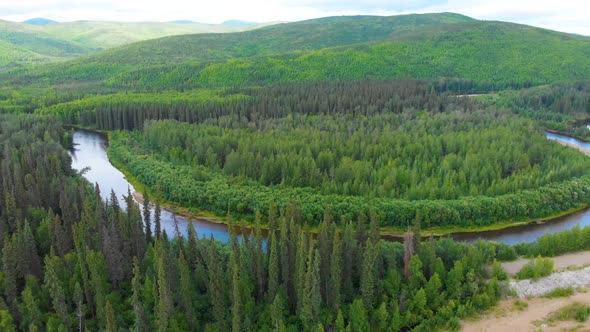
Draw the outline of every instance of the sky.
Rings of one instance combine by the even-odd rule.
[[[531,25],[560,31],[590,35],[590,1],[586,0],[406,0],[16,0],[0,0],[0,19],[15,21],[23,21],[30,18],[41,17],[61,21],[92,20],[115,21],[152,21],[163,22],[175,20],[191,20],[204,23],[220,23],[227,20],[236,19],[254,22],[295,21],[328,16],[345,15],[393,15],[413,13],[450,12],[460,13],[478,19],[507,21]]]

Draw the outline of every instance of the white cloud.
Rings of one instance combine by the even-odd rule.
[[[230,19],[237,19],[260,22],[277,21],[291,21],[335,15],[351,15],[358,14],[391,15],[415,12],[434,12],[447,11],[460,13],[480,19],[510,21],[564,31],[590,35],[590,2],[579,0],[455,0],[163,0],[32,0],[4,1],[0,1],[0,18],[15,21],[20,21],[35,17],[44,17],[61,21],[85,20],[136,21],[167,21],[181,19],[188,19],[208,23],[218,23]]]

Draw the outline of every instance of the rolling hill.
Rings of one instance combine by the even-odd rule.
[[[73,61],[28,71],[19,77],[19,82],[29,84],[43,78],[46,85],[82,81],[102,82],[114,90],[156,91],[160,90],[267,84],[286,81],[313,81],[343,79],[375,79],[408,78],[431,79],[448,78],[470,81],[461,88],[467,91],[485,91],[522,87],[587,78],[590,74],[590,64],[586,60],[590,54],[590,38],[506,22],[478,21],[458,14],[434,14],[381,17],[366,16],[334,17],[277,25],[246,32],[223,34],[183,35],[140,42],[82,57]]]
[[[291,23],[278,24],[259,29],[237,33],[225,34],[216,34],[182,35],[152,40],[131,44],[87,57],[76,62],[87,64],[113,64],[138,66],[177,63],[191,60],[204,61],[217,61],[229,59],[278,54],[296,51],[309,51],[332,47],[386,40],[399,33],[418,30],[428,27],[435,27],[445,24],[463,23],[473,21],[473,19],[458,14],[444,13],[442,14],[406,15],[385,17],[375,16],[349,16],[324,18]]]
[[[0,20],[0,41],[11,46],[10,52],[4,52],[0,54],[0,69],[19,67],[35,64],[61,61],[74,58],[101,50],[144,40],[183,34],[210,33],[223,33],[241,31],[257,28],[269,24],[262,24],[251,26],[232,26],[195,23],[185,24],[163,23],[133,23],[82,21],[61,23],[44,21],[44,19],[34,19],[21,23]]]

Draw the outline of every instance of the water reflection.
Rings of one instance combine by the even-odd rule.
[[[112,189],[117,196],[121,206],[124,206],[123,195],[127,195],[128,191],[135,192],[135,188],[128,182],[123,174],[110,163],[106,152],[108,144],[107,136],[93,131],[81,130],[76,130],[73,136],[74,148],[70,153],[72,160],[72,168],[79,171],[85,168],[89,168],[83,175],[90,183],[99,185],[103,199],[110,198],[110,193]],[[213,237],[226,243],[229,239],[227,228],[224,224],[215,223],[204,220],[193,220],[192,225],[195,229],[199,237]],[[161,224],[162,230],[165,230],[170,237],[174,237],[175,233],[175,217],[178,224],[178,229],[182,236],[186,237],[189,220],[183,216],[179,215],[175,215],[168,210],[162,209],[161,214]],[[152,219],[154,212],[152,208]]]

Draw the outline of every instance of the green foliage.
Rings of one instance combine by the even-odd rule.
[[[548,298],[551,298],[568,297],[574,294],[574,290],[571,286],[567,288],[557,288],[546,294],[542,297]]]
[[[571,320],[575,320],[582,323],[586,321],[590,315],[590,306],[578,303],[575,303],[565,307],[554,313],[549,317],[549,321],[560,320],[560,321]]]
[[[590,227],[586,227],[582,228],[577,225],[573,228],[555,233],[547,233],[539,237],[536,242],[526,243],[519,243],[514,246],[515,251],[520,255],[531,257],[541,256],[546,257],[554,257],[569,252],[585,250],[590,249]]]
[[[36,112],[40,114],[50,114],[58,116],[66,123],[86,125],[108,130],[142,128],[145,119],[175,119],[181,121],[195,122],[200,121],[209,116],[215,107],[220,110],[240,100],[247,102],[247,96],[240,94],[223,93],[223,91],[207,90],[197,90],[183,93],[177,92],[169,92],[157,94],[122,93],[110,95],[93,96],[78,100],[58,104],[38,109]]]
[[[459,318],[455,317],[452,317],[447,323],[445,327],[451,331],[459,331],[461,327],[461,324]]]
[[[466,79],[476,82],[470,91],[497,90],[509,87],[518,88],[565,80],[585,79],[590,68],[582,63],[589,43],[587,38],[550,32],[541,29],[496,22],[475,22],[438,27],[438,33],[426,28],[417,33],[395,38],[391,42],[325,49],[301,53],[273,56],[258,56],[254,58],[232,59],[222,63],[213,63],[199,69],[187,67],[187,73],[177,73],[186,80],[197,71],[192,81],[201,86],[220,86],[252,84],[266,84],[275,82],[373,78],[377,79],[410,77],[423,79],[449,77]],[[108,81],[114,86],[143,89],[148,87],[147,82],[134,79],[138,74],[125,73]],[[140,77],[156,75],[155,70],[143,71]]]
[[[501,265],[499,261],[494,260],[493,264],[492,265],[492,276],[496,278],[497,278],[497,280],[503,281],[508,279],[508,275],[507,274],[504,270]]]
[[[101,81],[111,88],[123,90],[154,91],[269,84],[273,83],[371,78],[376,79],[406,78],[435,79],[449,78],[462,79],[466,84],[452,84],[447,86],[465,92],[501,90],[509,87],[514,88],[587,78],[590,68],[586,61],[589,38],[510,23],[476,21],[460,15],[444,13],[385,17],[346,18],[281,24],[251,31],[232,34],[187,35],[154,40],[125,46],[68,62],[2,75],[4,80],[27,84],[37,84],[41,79],[50,84]]]
[[[545,127],[551,129],[588,140],[590,137],[590,130],[586,127],[588,122],[590,110],[590,81],[585,80],[571,83],[561,83],[543,86],[517,91],[509,91],[501,92],[496,96],[482,99],[485,104],[494,104],[499,106],[508,108],[519,115],[537,120]]]
[[[539,257],[530,261],[525,265],[522,268],[517,274],[516,277],[519,279],[529,279],[536,280],[542,277],[550,275],[553,271],[553,267],[554,263],[552,259]]]
[[[350,218],[374,210],[380,215],[381,225],[404,228],[418,216],[426,227],[455,225],[464,226],[482,226],[494,223],[548,216],[586,204],[589,194],[584,190],[590,165],[585,157],[577,152],[547,141],[531,122],[497,111],[470,110],[475,106],[463,99],[429,94],[423,85],[410,82],[342,82],[325,84],[299,85],[256,90],[253,96],[219,108],[221,113],[201,116],[199,111],[192,113],[195,124],[162,121],[136,122],[132,125],[125,119],[178,117],[176,110],[151,112],[161,106],[145,106],[146,111],[120,111],[111,103],[105,104],[99,123],[106,128],[132,128],[143,124],[143,132],[118,132],[111,135],[109,154],[111,159],[153,190],[161,190],[164,199],[224,215],[227,211],[249,217],[275,203],[283,209],[294,196],[301,208],[303,221],[315,223],[323,216],[324,207],[331,206],[332,217],[346,215]],[[512,248],[499,247],[500,259],[509,260],[517,256]],[[326,102],[319,97],[324,91],[335,95]],[[303,100],[297,104],[295,96]]]
[[[497,298],[489,295],[495,279],[487,285],[487,266],[497,245],[480,243],[473,245],[456,243],[448,239],[430,242],[419,248],[412,265],[413,281],[408,283],[401,282],[403,247],[400,243],[386,243],[379,239],[377,215],[371,214],[371,228],[369,232],[342,217],[344,230],[337,229],[327,211],[316,239],[303,223],[300,209],[293,201],[283,210],[270,207],[270,220],[258,213],[258,223],[267,223],[271,229],[268,251],[263,249],[260,229],[250,236],[243,234],[240,243],[233,230],[229,245],[209,239],[197,239],[194,230],[189,231],[189,241],[179,238],[169,240],[165,232],[154,238],[147,239],[140,208],[127,196],[122,207],[114,195],[102,202],[97,189],[83,181],[58,158],[66,152],[54,139],[62,139],[63,127],[53,118],[30,115],[0,115],[0,135],[5,139],[0,159],[0,175],[6,186],[0,192],[0,230],[3,234],[2,292],[0,322],[3,331],[44,329],[48,331],[87,330],[159,330],[166,331],[221,330],[311,330],[366,331],[391,327],[395,330],[417,329],[441,330],[451,317],[467,315],[494,303]],[[33,187],[28,180],[33,159],[38,163],[36,170],[47,173],[55,190]],[[259,283],[252,275],[268,275],[268,282]],[[41,269],[36,269],[35,258],[37,254],[41,256]],[[38,230],[42,227],[48,227],[48,236]],[[434,257],[423,264],[419,257]],[[360,215],[361,226],[366,216]]]
[[[449,13],[442,14],[406,15],[383,17],[374,16],[356,17],[355,16],[327,18],[275,25],[250,31],[227,34],[191,34],[187,31],[178,36],[137,43],[93,55],[77,62],[82,63],[114,63],[132,67],[173,63],[180,63],[188,60],[215,61],[260,55],[278,54],[295,51],[314,50],[337,46],[387,40],[394,34],[432,26],[473,21],[473,19],[461,15]],[[158,24],[160,28],[190,29],[192,26]],[[150,52],[157,44],[158,52]],[[161,36],[172,34],[160,31]],[[58,25],[45,29],[59,29]],[[135,32],[131,28],[125,35]],[[146,29],[139,31],[146,33]]]
[[[71,22],[43,25],[35,25],[4,21],[0,21],[0,51],[3,55],[0,59],[0,69],[13,68],[33,64],[41,64],[61,61],[74,58],[101,50],[139,41],[169,36],[196,33],[217,33],[243,31],[261,26],[233,27],[223,25],[195,24],[147,23],[132,23],[85,21]]]

